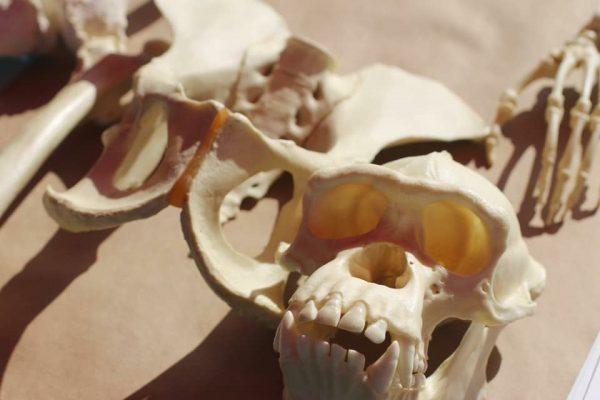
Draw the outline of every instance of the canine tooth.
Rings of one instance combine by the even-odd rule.
[[[294,359],[297,355],[297,334],[295,330],[295,323],[293,314],[289,311],[286,311],[282,320],[281,324],[280,341],[279,348],[280,354],[280,358],[285,359]]]
[[[326,303],[318,312],[317,321],[321,324],[333,327],[337,327],[340,320],[341,314],[342,302],[340,296],[334,296],[326,302]]]
[[[363,354],[357,351],[350,349],[348,352],[347,361],[349,368],[357,372],[359,371],[363,371],[365,364],[365,358]]]
[[[388,389],[393,380],[396,369],[397,368],[400,355],[400,344],[395,340],[388,348],[384,354],[373,364],[367,369],[368,382],[372,389],[377,393],[385,393]]]
[[[366,321],[366,306],[362,302],[358,302],[352,306],[350,310],[342,317],[339,323],[338,328],[346,330],[350,332],[361,333],[364,329]]]
[[[387,322],[381,319],[369,325],[365,331],[365,336],[369,339],[374,343],[378,344],[382,343],[385,339],[386,334],[387,330]]]
[[[300,322],[307,322],[315,320],[317,316],[318,311],[316,307],[315,303],[313,300],[309,300],[311,301],[308,301],[299,314],[298,318]]]
[[[407,339],[402,338],[398,341],[400,348],[400,355],[399,359],[398,368],[399,380],[403,387],[406,388],[410,387],[414,361],[415,353],[415,346]]]

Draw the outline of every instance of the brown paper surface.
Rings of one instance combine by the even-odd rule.
[[[98,127],[88,122],[77,129],[56,152],[0,222],[0,394],[1,400],[42,399],[280,399],[281,378],[271,346],[272,332],[231,312],[227,305],[210,291],[189,256],[180,228],[178,209],[170,208],[149,219],[131,223],[113,230],[83,234],[61,232],[43,209],[40,199],[47,184],[72,186],[91,165],[101,149]],[[341,70],[347,72],[376,61],[391,64],[440,80],[455,91],[487,119],[492,119],[500,93],[519,79],[552,49],[572,37],[594,12],[594,0],[501,1],[485,0],[446,1],[272,0],[268,2],[284,15],[293,31],[325,44],[339,58]],[[523,102],[522,112],[506,128],[496,165],[489,170],[484,167],[482,147],[465,143],[444,146],[420,145],[383,152],[379,161],[448,147],[456,159],[477,169],[503,188],[518,212],[531,253],[547,267],[548,283],[535,315],[508,326],[501,335],[490,371],[489,400],[548,400],[565,398],[600,327],[600,215],[581,211],[563,225],[546,231],[533,227],[531,190],[544,137],[543,112],[547,91],[542,84],[542,97],[533,89]],[[62,54],[43,60],[26,70],[12,86],[0,92],[0,143],[6,141],[68,78],[70,63]],[[263,221],[273,218],[277,202],[266,198],[226,228],[237,248],[256,254],[268,227]],[[167,31],[164,21],[154,21],[155,13],[150,5],[137,11],[131,29],[136,45],[148,37],[163,37]],[[588,192],[588,207],[597,204],[598,180]],[[571,89],[566,91],[567,106],[577,99],[576,93]]]

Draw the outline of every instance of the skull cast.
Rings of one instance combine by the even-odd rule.
[[[191,161],[171,192],[183,198],[182,227],[192,255],[200,271],[214,291],[237,311],[275,326],[282,318],[288,296],[295,290],[295,275],[274,261],[280,243],[292,241],[300,224],[302,213],[302,199],[309,177],[317,170],[367,163],[383,148],[392,144],[405,143],[427,137],[435,139],[462,132],[476,132],[481,126],[467,107],[450,92],[439,84],[418,78],[396,68],[381,66],[373,66],[360,72],[361,89],[334,109],[328,118],[321,123],[315,134],[315,142],[329,151],[322,152],[310,151],[289,140],[271,138],[253,126],[248,118],[239,113],[227,113],[225,108],[218,112],[225,117],[219,120],[217,131],[204,134],[198,156]],[[254,177],[275,170],[289,172],[293,180],[293,196],[279,211],[270,238],[261,255],[255,258],[237,252],[227,240],[221,227],[220,215],[231,192]],[[212,109],[213,102],[205,102],[205,111]],[[115,163],[107,160],[104,165],[108,167]],[[200,128],[200,118],[195,125]],[[375,97],[379,104],[372,104]],[[416,113],[422,118],[413,118]],[[369,109],[369,115],[362,114]]]
[[[309,276],[292,297],[274,340],[284,378],[286,396],[288,400],[409,399],[479,399],[483,395],[486,363],[499,331],[507,324],[532,313],[545,283],[545,269],[530,256],[520,233],[518,222],[510,204],[498,189],[481,176],[455,162],[445,153],[433,153],[426,156],[407,158],[381,166],[366,165],[320,170],[311,177],[304,197],[302,222],[296,238],[281,257],[281,263],[296,267]],[[455,318],[472,321],[457,350],[426,379],[428,346],[434,328],[443,322]],[[366,351],[369,342],[381,345],[374,351]]]
[[[600,139],[600,107],[597,103],[594,107],[591,99],[593,86],[597,81],[600,70],[600,54],[598,50],[598,36],[600,29],[600,15],[596,14],[575,39],[569,41],[562,47],[554,50],[533,69],[513,88],[507,90],[502,94],[494,123],[487,141],[489,162],[494,162],[493,150],[501,133],[501,126],[512,118],[520,94],[534,81],[544,78],[554,78],[554,85],[548,99],[545,116],[547,125],[540,172],[535,185],[533,195],[536,199],[536,213],[543,216],[545,226],[562,222],[569,211],[574,209],[583,199],[587,186]],[[554,184],[552,180],[554,167],[556,162],[560,127],[564,114],[564,97],[563,93],[566,78],[577,69],[583,70],[583,80],[579,99],[570,112],[570,132],[566,148],[559,161]],[[582,136],[587,129],[590,133],[589,139],[582,149]],[[547,212],[542,213],[547,205]]]

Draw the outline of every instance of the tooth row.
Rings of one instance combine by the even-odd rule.
[[[354,386],[367,385],[375,392],[379,394],[385,393],[391,385],[401,360],[405,358],[401,353],[401,345],[398,341],[394,341],[380,358],[364,371],[365,363],[364,355],[352,349],[347,350],[336,344],[331,345],[327,342],[322,340],[314,341],[305,335],[297,333],[293,313],[287,311],[278,329],[274,344],[275,349],[280,353],[280,362],[286,365],[286,371],[302,374],[312,371],[322,377],[324,373],[329,374],[328,379],[339,381],[336,390],[345,390]],[[315,376],[314,385],[323,380]]]
[[[342,317],[342,300],[340,294],[333,294],[322,307],[318,310],[314,301],[311,300],[306,303],[298,315],[299,322],[308,322],[316,320],[319,323],[326,326],[337,327],[344,330],[355,333],[361,333],[365,331],[365,336],[373,342],[379,344],[384,341],[388,327],[386,320],[379,320],[369,324],[365,330],[367,316],[367,309],[365,304],[361,302],[354,304]]]

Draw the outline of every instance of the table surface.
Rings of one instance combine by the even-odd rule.
[[[271,346],[272,332],[231,312],[228,306],[210,291],[191,259],[181,233],[178,210],[171,207],[151,218],[106,231],[74,235],[57,229],[42,207],[41,198],[46,185],[72,186],[87,170],[101,151],[98,126],[85,122],[62,144],[0,223],[0,399],[280,399],[281,378]],[[459,2],[381,0],[370,4],[357,0],[305,1],[269,0],[275,9],[283,14],[294,32],[325,44],[339,59],[342,71],[348,72],[373,62],[384,62],[442,81],[488,119],[493,116],[499,94],[515,82],[544,55],[573,36],[592,15],[596,5],[593,0],[543,0],[519,1],[467,0]],[[532,183],[538,171],[536,164],[544,139],[543,110],[548,89],[544,85],[534,88],[524,100],[521,112],[506,128],[497,163],[490,169],[484,168],[482,147],[465,143],[446,145],[416,145],[383,152],[379,161],[448,147],[457,160],[477,169],[504,190],[518,212],[531,253],[547,267],[548,283],[535,315],[507,326],[499,339],[489,389],[489,400],[565,399],[600,326],[600,216],[594,212],[600,182],[591,187],[585,209],[561,225],[542,230],[532,216]],[[7,140],[67,81],[72,63],[63,53],[40,59],[0,93],[0,143]],[[267,217],[272,220],[277,207],[276,199],[266,198],[226,227],[233,244],[245,252],[256,253],[268,233]],[[163,37],[169,32],[151,4],[134,11],[130,31],[134,46],[151,37]],[[573,88],[566,90],[567,105],[572,105],[577,96]]]

